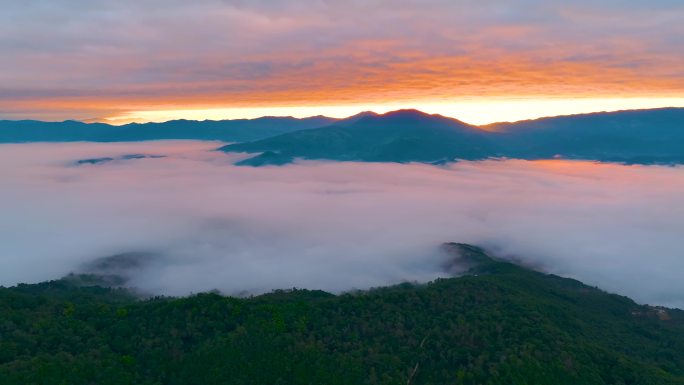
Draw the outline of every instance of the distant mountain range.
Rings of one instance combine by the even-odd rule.
[[[265,117],[254,119],[247,119],[212,121],[175,120],[162,123],[129,124],[116,126],[100,123],[85,123],[76,121],[46,122],[30,120],[16,121],[0,121],[0,143],[47,142],[62,142],[83,141],[106,142],[137,141],[173,139],[214,140],[229,142],[237,142],[257,140],[293,131],[320,127],[334,123],[336,119],[320,116],[301,119],[286,117]]]
[[[630,163],[684,163],[684,108],[667,108],[663,109],[637,110],[606,113],[598,113],[556,117],[510,123],[499,123],[483,127],[499,133],[493,137],[500,149],[506,156],[518,158],[547,158],[559,155],[563,157],[625,162]]]
[[[429,115],[413,110],[402,110],[380,115],[368,115],[351,121],[343,120],[326,127],[293,132],[257,141],[230,145],[220,148],[224,151],[239,152],[270,152],[288,156],[315,159],[403,162],[415,161],[428,162],[444,158],[477,159],[487,156],[495,151],[487,137],[487,133],[478,128],[453,119],[435,115]]]
[[[564,158],[646,164],[684,164],[684,108],[664,108],[552,117],[511,123],[497,123],[480,127],[439,115],[431,115],[415,110],[400,110],[380,115],[368,111],[345,119],[335,119],[320,116],[302,119],[287,117],[267,117],[249,120],[197,121],[178,120],[161,123],[133,124],[114,126],[99,123],[89,124],[73,121],[54,123],[31,121],[0,121],[0,143],[86,141],[107,142],[176,139],[216,140],[235,143],[221,147],[220,151],[254,153],[253,157],[240,161],[239,165],[261,166],[286,164],[297,158],[378,162],[423,162],[439,164],[455,160],[472,160],[503,157],[527,159]]]
[[[255,157],[243,161],[239,164],[259,166],[274,160],[273,164],[282,164],[295,158],[337,160],[441,163],[460,159],[471,160],[499,157],[534,159],[563,158],[650,164],[655,163],[673,164],[684,163],[684,108],[667,108],[565,116],[510,123],[499,123],[481,127],[472,126],[457,120],[438,115],[430,115],[414,110],[402,110],[380,115],[370,115],[350,121],[342,120],[326,127],[292,132],[256,141],[226,145],[219,150],[230,152],[261,153]]]

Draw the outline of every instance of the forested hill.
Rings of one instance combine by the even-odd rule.
[[[77,286],[74,279],[0,289],[0,384],[14,384],[470,384],[684,384],[684,316],[681,311],[638,305],[629,299],[589,287],[577,281],[539,273],[509,263],[493,260],[478,248],[457,243],[444,246],[455,256],[454,266],[469,266],[469,274],[457,278],[441,279],[425,285],[407,284],[335,296],[321,291],[291,290],[242,299],[207,293],[184,298],[159,298],[140,300],[124,290]]]
[[[296,158],[347,161],[414,162],[441,163],[456,160],[476,160],[490,158],[546,159],[561,158],[644,164],[684,164],[684,108],[665,108],[661,109],[610,112],[553,117],[512,123],[501,123],[477,128],[454,119],[413,110],[394,111],[383,115],[370,115],[350,122],[340,121],[327,127],[291,132],[260,140],[222,146],[221,151],[256,153],[255,157],[242,161],[241,165],[261,166],[270,164],[281,165]]]
[[[379,115],[370,115],[350,122],[342,121],[327,127],[292,132],[252,142],[240,143],[225,146],[220,149],[227,152],[272,152],[285,155],[310,159],[317,159],[394,162],[429,162],[444,159],[482,159],[496,154],[496,148],[491,144],[490,134],[480,129],[457,120],[437,115],[431,115],[415,110],[401,110]]]

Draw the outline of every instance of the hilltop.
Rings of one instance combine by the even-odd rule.
[[[321,159],[345,161],[424,162],[439,164],[456,160],[474,160],[490,158],[547,159],[559,158],[647,164],[684,164],[684,109],[680,108],[661,109],[588,114],[548,118],[512,123],[502,123],[479,127],[469,125],[454,119],[436,115],[430,115],[414,110],[397,111],[381,115],[368,116],[351,122],[337,122],[322,128],[296,131],[260,140],[223,146],[220,150],[228,152],[269,153],[271,158],[278,159],[278,164],[283,164],[285,159]],[[256,159],[260,162],[244,161],[249,165],[269,165],[268,159]]]
[[[91,286],[93,281],[69,279],[0,289],[0,324],[3,331],[0,352],[0,379],[3,384],[55,383],[142,384],[206,384],[210,383],[261,384],[361,384],[431,383],[482,384],[684,384],[684,315],[682,311],[637,304],[628,298],[612,294],[571,279],[546,274],[494,258],[478,247],[448,243],[444,248],[453,257],[444,269],[460,275],[424,284],[409,283],[336,295],[314,290],[284,290],[249,298],[231,298],[212,292],[184,298],[139,298],[126,290]]]

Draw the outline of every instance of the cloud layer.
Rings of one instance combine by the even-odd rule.
[[[684,74],[681,68],[684,34],[680,25],[684,12],[682,1],[656,0],[645,2],[626,1],[494,0],[402,0],[344,1],[322,0],[285,1],[199,0],[128,0],[115,2],[102,0],[42,0],[26,2],[5,1],[0,16],[0,85],[0,111],[4,117],[87,118],[119,115],[129,111],[185,108],[369,104],[493,96],[682,96]]]
[[[436,250],[442,242],[455,241],[482,245],[506,257],[515,257],[554,273],[577,278],[605,289],[630,296],[642,302],[684,307],[683,254],[684,246],[684,170],[680,168],[612,165],[569,161],[503,161],[463,162],[445,168],[423,165],[306,162],[283,167],[248,168],[231,166],[235,157],[211,151],[217,143],[173,142],[98,144],[89,143],[0,145],[0,263],[0,285],[53,279],[77,270],[99,257],[128,252],[150,253],[160,256],[132,277],[132,284],[148,292],[178,295],[214,289],[231,294],[294,287],[318,288],[335,292],[412,280],[424,281],[439,277],[444,256]],[[116,157],[136,153],[168,157],[122,160],[77,167],[74,162],[84,158]]]

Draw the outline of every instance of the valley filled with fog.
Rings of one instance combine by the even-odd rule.
[[[645,303],[684,307],[684,283],[680,273],[684,268],[684,168],[613,164],[563,160],[491,160],[453,163],[445,166],[416,164],[301,161],[281,167],[238,167],[233,164],[248,155],[214,152],[222,143],[201,141],[160,141],[129,143],[0,144],[0,260],[0,285],[6,286],[60,278],[71,272],[83,272],[99,258],[137,252],[147,257],[127,272],[128,284],[150,294],[182,295],[215,289],[230,295],[257,294],[280,288],[306,288],[340,292],[408,281],[426,282],[445,275],[443,267],[447,257],[438,249],[443,242],[473,243],[541,270],[579,280]]]

